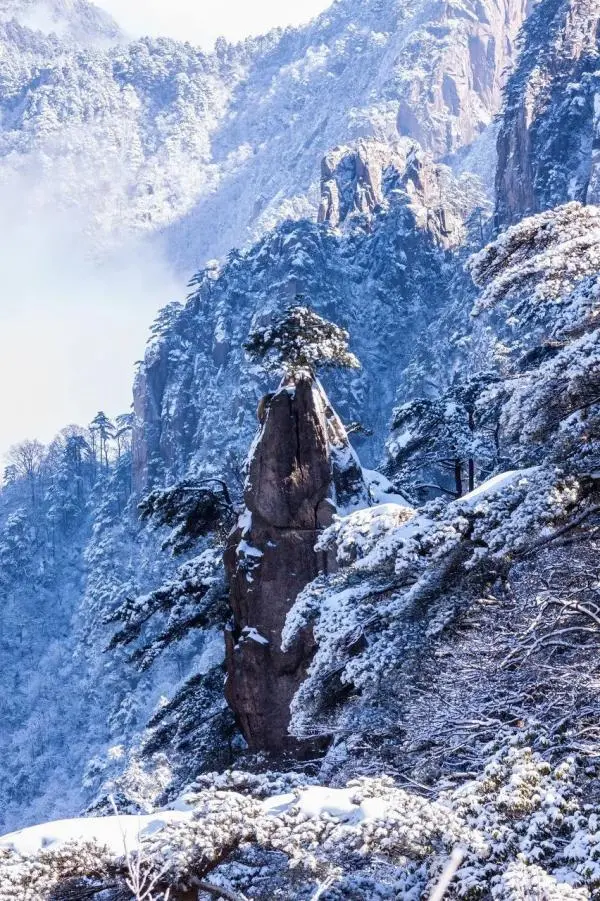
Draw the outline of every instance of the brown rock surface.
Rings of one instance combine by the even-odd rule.
[[[272,398],[261,437],[251,458],[245,498],[247,508],[271,525],[283,528],[315,529],[316,524],[316,509],[327,493],[331,478],[327,448],[328,442],[326,421],[314,402],[312,384],[307,380],[302,380],[295,386],[282,389]]]
[[[332,521],[336,475],[334,462],[346,451],[344,474],[351,484],[363,487],[361,471],[349,447],[343,426],[329,405],[320,386],[306,378],[280,388],[269,402],[261,432],[252,452],[245,495],[246,511],[230,539],[226,555],[226,566],[230,581],[230,599],[234,623],[227,637],[227,697],[251,749],[278,752],[302,750],[288,733],[291,700],[304,677],[315,647],[310,629],[300,636],[294,647],[284,653],[281,649],[281,636],[286,617],[299,592],[329,565],[327,558],[313,550],[320,530]]]
[[[413,214],[416,227],[430,233],[442,247],[455,247],[464,240],[465,232],[464,222],[469,213],[476,205],[475,195],[471,196],[462,183],[460,192],[448,167],[438,163],[412,139],[404,138],[394,142],[383,142],[371,139],[361,139],[351,146],[339,146],[328,153],[322,161],[321,174],[321,202],[318,214],[319,221],[339,230],[358,217],[362,221],[369,220],[382,208],[388,206],[389,199],[385,191],[402,192]]]

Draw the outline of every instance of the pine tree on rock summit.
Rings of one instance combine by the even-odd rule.
[[[309,307],[299,304],[288,307],[282,314],[273,316],[270,324],[254,327],[245,346],[248,356],[262,365],[267,372],[279,372],[296,377],[307,373],[312,379],[318,368],[341,368],[360,369],[360,362],[348,348],[349,332],[321,317]],[[304,301],[303,295],[298,295],[296,301]]]

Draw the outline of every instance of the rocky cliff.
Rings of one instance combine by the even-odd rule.
[[[458,158],[490,126],[501,105],[502,88],[516,55],[515,40],[528,8],[525,0],[467,0],[458,4],[421,0],[401,4],[393,0],[340,0],[306,29],[285,33],[280,40],[252,60],[228,104],[229,117],[224,117],[215,130],[212,145],[218,153],[219,185],[216,195],[202,190],[194,207],[170,229],[169,242],[182,255],[192,246],[197,254],[193,262],[251,241],[286,218],[314,217],[319,205],[318,162],[331,148],[366,138],[393,143],[403,136],[412,138],[437,159]],[[219,161],[227,159],[225,170]]]
[[[524,27],[523,49],[518,66],[507,87],[506,106],[498,141],[497,198],[498,225],[505,225],[568,200],[597,203],[600,198],[599,146],[600,72],[598,61],[600,10],[595,0],[541,0]]]
[[[514,7],[342,2],[312,27],[205,55],[170,41],[142,41],[109,53],[71,55],[60,41],[2,22],[0,35],[12,53],[0,57],[3,171],[47,153],[43,174],[70,203],[86,178],[71,164],[88,162],[85,197],[94,213],[98,190],[96,160],[118,159],[123,145],[136,150],[124,185],[106,178],[101,184],[108,231],[115,219],[168,231],[176,259],[251,238],[285,214],[292,217],[256,244],[200,271],[190,301],[164,311],[136,383],[136,489],[216,470],[240,477],[242,456],[256,427],[254,409],[266,385],[239,349],[253,326],[303,290],[320,312],[348,327],[365,371],[327,379],[327,389],[343,415],[373,428],[373,438],[360,437],[363,459],[379,460],[400,383],[403,397],[436,395],[456,373],[448,346],[465,348],[461,374],[477,374],[488,360],[484,341],[477,347],[468,325],[474,290],[461,270],[466,250],[453,251],[481,199],[402,132],[414,116],[423,141],[442,140],[444,153],[458,146],[454,116],[438,104],[457,93],[467,141],[470,103],[450,66],[441,81],[430,74],[443,56],[459,65],[466,35],[507,35],[497,21]],[[579,349],[566,347],[564,330],[540,348],[522,340],[523,366],[512,373],[505,412],[514,438],[508,465],[526,467],[446,512],[441,500],[422,515],[403,510],[361,511],[340,527],[344,596],[306,588],[298,643],[283,652],[277,642],[287,603],[309,577],[331,563],[308,548],[329,506],[320,499],[325,480],[322,436],[312,445],[320,489],[300,508],[257,490],[269,468],[254,458],[247,513],[228,553],[236,626],[230,636],[231,698],[253,744],[286,744],[287,705],[277,709],[272,735],[260,717],[277,677],[288,699],[318,641],[322,651],[295,705],[299,739],[315,730],[315,685],[323,684],[322,699],[338,701],[348,682],[331,685],[330,662],[339,659],[372,696],[342,696],[336,732],[341,738],[320,774],[352,777],[389,756],[379,772],[403,773],[421,786],[475,772],[474,747],[496,743],[510,723],[525,723],[533,708],[513,705],[523,667],[512,664],[520,636],[541,627],[539,659],[522,647],[523,659],[547,674],[533,701],[537,725],[546,725],[557,682],[555,666],[549,671],[539,599],[550,571],[565,575],[597,605],[596,546],[577,560],[570,542],[542,564],[542,583],[526,558],[511,584],[531,612],[497,582],[505,559],[517,559],[532,538],[547,547],[548,531],[578,501],[577,486],[539,481],[529,468],[553,447],[552,469],[572,432],[587,454],[597,427],[587,411],[596,380],[597,346],[584,332]],[[7,786],[0,805],[6,828],[77,811],[107,777],[125,770],[136,806],[155,801],[170,775],[159,771],[153,790],[134,753],[143,724],[157,716],[167,721],[168,751],[189,782],[200,770],[203,750],[188,722],[211,723],[209,697],[222,699],[222,634],[200,627],[141,680],[122,656],[105,657],[106,616],[133,598],[166,597],[169,609],[149,637],[182,624],[181,591],[197,605],[197,571],[186,561],[180,573],[160,548],[163,536],[134,531],[117,482],[110,492],[95,491],[88,520],[57,549],[47,545],[62,511],[55,494],[35,517],[42,549],[28,550],[28,524],[1,490],[2,672],[11,697],[0,735],[0,768]],[[508,218],[581,189],[591,199],[596,152],[594,5],[543,0],[525,37],[523,63],[511,84],[501,137],[500,210]],[[597,706],[587,704],[582,678],[599,681],[579,636],[589,635],[590,623],[579,622],[575,658],[564,655],[557,720],[538,744],[541,755],[597,727]],[[502,259],[530,246],[544,248],[560,225],[530,224],[488,252]],[[507,348],[497,322],[515,332],[528,308],[519,305],[509,316],[497,312],[484,329],[506,364]],[[317,208],[318,155],[341,143],[324,164],[321,224],[298,217]],[[533,819],[513,844],[540,862]],[[563,245],[545,259],[558,268],[574,259],[569,228]],[[275,567],[270,541],[279,542],[301,569]],[[540,428],[579,408],[586,409],[540,441]],[[454,845],[440,847],[431,872],[435,882]],[[581,313],[594,309],[596,285],[576,300]],[[365,629],[381,654],[348,641]],[[418,672],[406,652],[407,630],[423,665]],[[485,790],[501,799],[493,759]],[[561,825],[556,870],[564,872],[566,839]],[[564,729],[568,711],[583,712],[589,721]],[[505,401],[496,389],[485,397],[486,412]],[[285,897],[314,894],[314,885],[282,891]],[[183,698],[186,716],[175,723],[174,702]],[[421,883],[409,890],[428,898],[434,886]],[[492,821],[490,848],[506,826]],[[481,877],[484,898],[491,860],[486,856]],[[321,728],[333,734],[330,704]],[[368,899],[381,893],[369,884],[359,892]],[[539,330],[539,304],[527,314]],[[281,408],[289,423],[291,400],[280,399]],[[540,888],[534,880],[522,890],[527,898]],[[538,297],[527,282],[522,303]],[[419,842],[414,866],[421,871],[423,846]],[[532,758],[528,725],[521,735]],[[464,888],[474,891],[469,863]],[[65,181],[55,176],[64,157]],[[287,457],[276,473],[294,468]],[[270,438],[273,451],[290,453]]]
[[[386,212],[397,196],[402,196],[414,215],[415,227],[433,236],[440,247],[449,248],[458,246],[465,237],[465,218],[474,203],[476,183],[467,188],[468,179],[456,180],[447,166],[438,163],[413,140],[404,138],[394,142],[360,140],[355,145],[338,147],[329,152],[323,160],[321,168],[321,200],[317,220],[334,228],[356,225],[368,228],[378,212]]]
[[[487,127],[497,109],[503,66],[511,59],[523,5],[513,0],[455,4],[385,0],[342,0],[312,25],[232,47],[220,42],[213,55],[170,40],[145,40],[91,52],[33,29],[21,15],[27,3],[11,4],[20,14],[0,21],[0,80],[1,84],[0,180],[10,183],[18,171],[32,176],[31,202],[87,210],[94,225],[114,239],[122,228],[160,232],[182,268],[237,245],[252,245],[202,269],[186,306],[172,305],[162,316],[136,382],[135,482],[138,493],[155,484],[215,471],[237,478],[255,426],[254,409],[265,388],[262,374],[248,363],[240,349],[251,328],[303,291],[321,313],[349,328],[364,371],[341,378],[328,376],[326,387],[345,421],[358,420],[374,431],[372,439],[357,433],[362,458],[372,464],[380,459],[400,378],[419,340],[425,365],[403,383],[434,391],[451,372],[438,325],[462,270],[462,256],[452,253],[482,195],[469,181],[455,179],[434,155],[455,156]],[[13,788],[6,802],[10,824],[71,812],[93,795],[104,772],[119,767],[118,749],[135,745],[132,737],[164,697],[173,700],[179,680],[197,676],[214,637],[202,630],[140,686],[126,660],[114,656],[110,678],[106,679],[104,618],[125,599],[153,593],[175,569],[155,538],[145,543],[121,514],[121,498],[99,498],[91,535],[73,538],[60,559],[65,568],[40,596],[45,560],[19,572],[19,582],[4,591],[3,629],[12,610],[31,613],[33,677],[24,689],[12,689],[11,721],[0,744],[3,773]],[[11,630],[1,656],[7,683],[19,685],[24,655]],[[319,159],[341,144],[325,165],[322,223],[312,221],[319,205]],[[464,341],[463,320],[455,316],[443,334]],[[207,715],[202,693],[188,700],[198,721]],[[85,673],[69,672],[74,653],[84,649]],[[51,687],[62,673],[64,693],[38,692],[38,682]],[[77,697],[92,728],[81,730],[80,708],[71,701]],[[60,772],[75,792],[72,800],[54,774]],[[242,634],[248,622],[240,594],[239,620]],[[260,547],[265,534],[245,537],[250,547]],[[256,237],[287,216],[287,220],[253,245]],[[417,147],[408,135],[416,135],[435,155]],[[23,749],[40,745],[33,764]],[[53,624],[49,634],[38,628],[40,617]],[[84,789],[79,774],[92,757]],[[307,567],[316,573],[320,562],[311,556]],[[468,290],[461,311],[470,307]]]
[[[291,702],[306,673],[314,648],[311,629],[303,630],[291,647],[282,651],[281,637],[287,615],[300,591],[320,573],[329,571],[327,555],[314,551],[319,532],[330,524],[338,505],[346,509],[349,503],[368,504],[367,491],[359,465],[350,448],[344,428],[319,385],[306,378],[287,380],[269,400],[261,432],[251,451],[245,495],[246,509],[229,541],[225,564],[229,576],[233,626],[227,634],[227,672],[226,695],[250,748],[279,752],[299,749],[298,743],[288,735]]]
[[[374,464],[380,457],[395,398],[395,388],[418,334],[448,302],[452,272],[459,273],[463,263],[448,252],[466,237],[468,216],[485,201],[475,179],[455,179],[448,167],[438,164],[411,140],[404,139],[391,145],[368,141],[333,151],[323,163],[323,223],[287,222],[246,252],[233,252],[224,266],[211,265],[197,275],[186,307],[174,305],[164,312],[135,383],[134,483],[139,494],[150,484],[179,477],[190,471],[237,469],[255,429],[254,410],[265,388],[262,372],[248,363],[241,348],[250,330],[290,303],[298,293],[305,294],[317,312],[351,330],[353,346],[364,367],[349,378],[328,374],[325,386],[345,422],[360,421],[374,432],[372,439],[359,436],[359,451],[366,464]]]

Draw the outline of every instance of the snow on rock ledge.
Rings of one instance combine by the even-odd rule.
[[[580,484],[552,469],[536,468],[506,472],[487,481],[471,493],[451,503],[434,500],[418,511],[392,503],[354,513],[333,523],[321,536],[319,547],[336,556],[341,569],[316,579],[301,592],[287,617],[282,636],[285,649],[302,629],[312,628],[317,648],[306,676],[292,702],[292,732],[300,738],[317,729],[334,731],[353,728],[343,717],[352,717],[352,705],[334,704],[349,690],[362,693],[362,704],[372,696],[375,705],[382,681],[399,668],[409,652],[417,658],[434,630],[445,627],[455,616],[454,590],[456,578],[477,580],[486,571],[502,567],[535,540],[549,535],[580,508],[582,497]],[[336,661],[336,684],[331,683],[331,661]]]

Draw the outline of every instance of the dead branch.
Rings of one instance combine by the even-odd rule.
[[[197,886],[198,890],[214,896],[215,897],[225,899],[225,901],[246,901],[243,895],[239,895],[224,887],[218,886],[206,881],[201,881]]]
[[[531,544],[516,556],[521,558],[527,556],[531,553],[549,544],[580,525],[584,522],[591,516],[600,513],[600,505],[596,505],[584,511],[578,516],[552,534]]]

